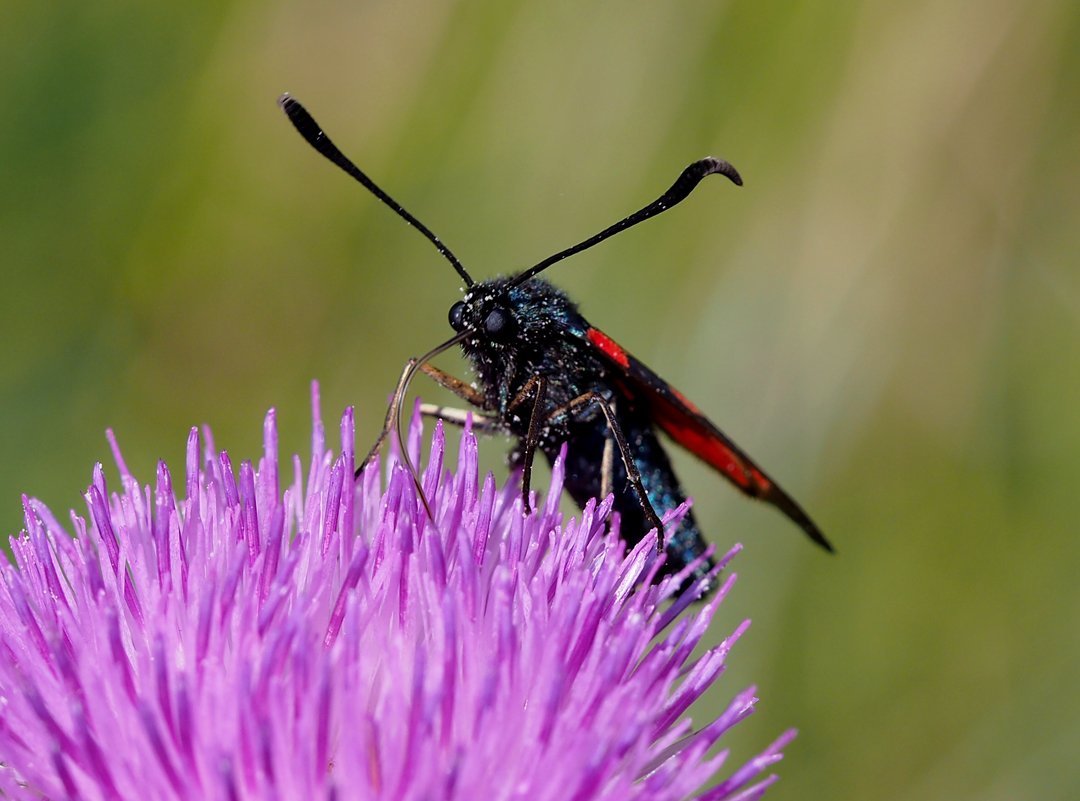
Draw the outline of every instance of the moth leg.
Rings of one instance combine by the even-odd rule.
[[[628,479],[650,524],[658,530],[657,549],[661,554],[664,549],[664,526],[648,498],[638,470],[633,460],[628,443],[618,423],[613,406],[598,392],[588,391],[551,412],[546,421],[550,423],[590,405],[597,405],[604,414],[611,437],[618,448]]]
[[[542,406],[546,393],[547,379],[541,376],[534,376],[526,385],[535,382],[535,394],[526,437],[523,457],[522,494],[524,514],[531,514],[531,509],[529,499],[533,462],[538,447],[542,418]]]
[[[495,433],[501,430],[498,422],[498,418],[488,413],[443,406],[423,402],[420,406],[420,415],[435,419],[463,428],[471,415],[473,428],[484,433]]]
[[[506,407],[510,413],[526,402],[531,395],[533,399],[529,428],[524,444],[522,486],[523,509],[526,515],[532,512],[529,498],[533,462],[538,445],[542,419],[541,409],[546,392],[546,379],[535,374],[525,384]],[[438,384],[479,409],[486,409],[486,398],[471,385],[425,362],[420,369]],[[427,404],[421,404],[421,414],[441,419],[447,422],[463,426],[468,412],[461,410]],[[502,430],[498,418],[490,413],[474,413],[474,424],[478,430],[492,433]]]
[[[522,454],[522,491],[523,511],[527,516],[532,511],[529,499],[533,464],[539,441],[543,420],[542,406],[546,395],[547,378],[539,375],[532,375],[507,406],[507,412],[511,413],[526,402],[531,394],[533,398],[529,422]]]
[[[468,383],[425,362],[419,367],[424,373],[438,384],[475,407],[485,409],[487,405],[485,397],[481,393]]]
[[[614,451],[615,443],[613,438],[610,435],[606,437],[601,462],[601,488],[600,497],[605,498],[613,492],[613,487]]]

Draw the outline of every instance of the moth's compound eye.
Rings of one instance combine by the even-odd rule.
[[[458,301],[451,306],[448,316],[449,323],[454,330],[459,332],[463,330],[465,326],[463,318],[465,310],[465,303],[462,301]]]
[[[514,319],[507,309],[496,307],[490,312],[485,320],[484,325],[485,332],[491,337],[504,339],[514,333]]]

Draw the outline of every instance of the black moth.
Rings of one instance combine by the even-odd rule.
[[[832,552],[831,545],[801,507],[684,396],[586,320],[563,292],[537,275],[555,263],[588,248],[681,202],[707,175],[720,174],[741,186],[740,174],[725,161],[707,157],[688,166],[669,189],[655,201],[595,235],[549,257],[523,272],[476,283],[457,258],[431,231],[382,190],[339,151],[301,104],[285,93],[278,102],[298,131],[318,152],[349,174],[432,242],[466,283],[465,296],[450,308],[449,321],[456,335],[420,358],[410,360],[401,377],[380,436],[357,470],[358,476],[391,430],[397,430],[406,389],[417,368],[476,408],[474,424],[482,430],[509,433],[519,440],[511,458],[522,466],[522,498],[527,512],[533,459],[538,449],[552,462],[567,442],[566,489],[578,504],[614,493],[614,510],[620,515],[620,536],[633,545],[653,529],[663,533],[657,545],[666,551],[665,574],[674,574],[694,565],[682,586],[697,593],[708,592],[713,561],[703,557],[707,549],[694,515],[688,512],[673,530],[665,532],[659,515],[671,511],[686,499],[657,433],[657,428],[729,479],[741,492],[777,507],[819,545]],[[477,372],[476,388],[428,364],[429,359],[458,344]],[[421,413],[462,425],[466,412],[422,404]]]

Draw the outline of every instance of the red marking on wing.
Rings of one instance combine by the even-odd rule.
[[[751,464],[750,471],[752,476],[756,484],[766,490],[767,490],[771,487],[772,483],[762,472],[752,465]]]
[[[700,410],[676,388],[670,385],[667,385],[666,389],[689,411],[695,414],[701,414]]]
[[[795,523],[815,542],[831,552],[832,546],[801,506],[778,485],[714,425],[690,404],[684,403],[681,394],[663,382],[644,366],[631,359],[630,376],[636,376],[638,383],[653,390],[647,401],[657,425],[676,442],[720,472],[746,494],[774,506]],[[633,397],[643,397],[647,393],[639,392]]]
[[[587,332],[587,339],[595,346],[606,356],[625,369],[630,367],[629,356],[626,351],[613,340],[601,331],[594,328],[589,328]]]
[[[761,471],[680,392],[653,372],[600,330],[590,327],[587,331],[587,338],[600,352],[622,369],[622,379],[619,383],[625,394],[635,402],[649,407],[653,421],[678,444],[718,471],[749,495],[760,496],[771,484]]]
[[[654,422],[678,444],[721,473],[744,491],[757,496],[769,483],[760,472],[749,465],[748,460],[713,427],[703,418],[698,415],[694,407],[682,408],[672,401],[682,399],[673,394],[672,398],[665,397],[666,393],[660,392],[649,399],[649,405],[653,412]]]

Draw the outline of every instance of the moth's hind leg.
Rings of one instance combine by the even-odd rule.
[[[649,499],[626,438],[619,425],[613,405],[598,392],[588,391],[551,412],[547,419],[547,423],[554,423],[575,413],[591,405],[599,407],[605,416],[610,436],[605,444],[602,468],[601,486],[609,491],[612,477],[611,441],[618,448],[629,482],[650,525],[657,529],[657,551],[664,552],[664,525]]]

